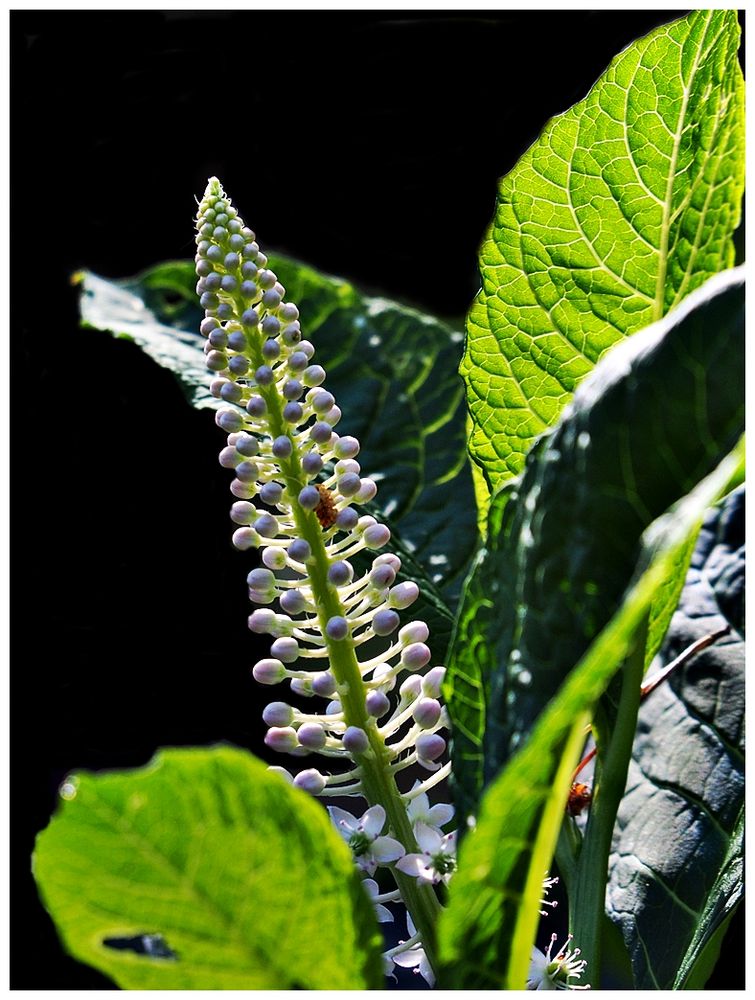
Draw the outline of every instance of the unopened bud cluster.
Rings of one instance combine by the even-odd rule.
[[[391,538],[389,528],[358,509],[376,496],[377,485],[360,471],[358,439],[335,431],[342,414],[332,393],[325,388],[326,372],[314,361],[315,347],[303,337],[297,307],[286,300],[285,290],[215,178],[211,179],[199,208],[196,265],[207,367],[214,375],[210,392],[228,405],[217,410],[216,422],[228,435],[219,463],[233,472],[231,518],[236,526],[232,541],[239,550],[260,549],[262,565],[248,573],[249,598],[257,606],[248,619],[251,631],[271,636],[270,655],[253,665],[254,678],[264,686],[286,682],[297,696],[326,699],[322,708],[305,711],[281,699],[264,710],[267,746],[300,759],[315,754],[331,759],[334,768],[306,767],[294,775],[279,768],[295,785],[317,796],[363,795],[369,806],[361,820],[333,806],[330,813],[362,869],[370,875],[382,863],[430,884],[448,879],[454,867],[453,838],[439,829],[453,816],[450,805],[430,806],[426,791],[446,776],[448,765],[441,767],[448,715],[439,698],[445,668],[431,665],[427,624],[406,614],[420,593],[415,583],[398,580],[400,558],[383,550]],[[427,780],[401,792],[395,778],[412,763],[430,772]],[[380,915],[388,912],[382,904],[399,895],[378,896],[372,892]]]

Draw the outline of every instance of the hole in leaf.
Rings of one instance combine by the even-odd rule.
[[[176,959],[177,955],[171,949],[163,937],[159,934],[144,933],[130,937],[113,937],[103,939],[103,944],[107,947],[121,951],[130,951],[153,958]]]

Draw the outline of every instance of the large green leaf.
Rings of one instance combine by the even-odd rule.
[[[473,458],[481,465],[493,490],[520,472],[532,440],[555,421],[577,385],[607,349],[621,339],[659,319],[711,275],[734,264],[732,234],[739,221],[744,177],[743,81],[737,58],[739,27],[735,10],[697,10],[635,42],[616,58],[585,99],[549,123],[538,140],[500,183],[494,220],[481,249],[482,288],[469,315],[467,347],[462,365],[474,427],[469,444]]]
[[[463,335],[440,321],[386,299],[364,296],[344,280],[327,276],[288,258],[271,254],[270,262],[302,314],[303,330],[316,346],[318,360],[328,372],[327,387],[334,393],[344,414],[339,431],[356,435],[363,444],[359,462],[380,487],[375,507],[395,531],[399,547],[413,556],[412,571],[423,589],[423,611],[433,631],[434,653],[442,660],[452,628],[449,607],[454,605],[477,539],[474,493],[467,454],[463,384],[456,373]],[[176,374],[193,405],[200,407],[220,405],[208,392],[209,378],[197,329],[201,317],[194,288],[196,279],[190,262],[167,262],[126,281],[107,281],[90,273],[81,274],[81,313],[84,324],[133,339],[147,354]]]
[[[581,743],[583,721],[632,647],[637,629],[647,616],[655,593],[699,528],[706,509],[728,491],[744,474],[744,447],[743,442],[669,514],[654,523],[646,534],[640,569],[609,622],[576,665],[539,718],[528,739],[489,788],[481,801],[475,828],[462,842],[458,870],[450,886],[450,905],[440,920],[439,939],[444,986],[467,989],[523,988],[537,924],[543,872],[549,865],[562,819],[573,763]]]
[[[744,389],[743,338],[743,275],[741,267],[711,279],[671,314],[611,352],[578,391],[555,430],[542,436],[530,453],[522,477],[499,492],[491,507],[487,546],[478,557],[466,588],[450,662],[448,693],[454,732],[454,771],[461,810],[472,813],[482,788],[516,749],[551,696],[612,615],[638,559],[641,535],[649,524],[695,484],[730,450],[743,429]]]
[[[641,709],[626,793],[619,810],[613,844],[607,898],[608,912],[622,930],[632,962],[637,989],[668,989],[705,983],[699,967],[706,949],[742,895],[741,817],[744,795],[744,641],[735,631],[698,654],[646,700]],[[662,656],[668,662],[697,639],[728,624],[735,630],[741,629],[744,587],[744,490],[732,494],[706,519]]]
[[[360,883],[349,850],[317,803],[286,784],[248,754],[225,746],[208,750],[165,750],[140,771],[73,775],[62,788],[63,806],[37,840],[33,869],[43,898],[71,954],[107,974],[125,989],[365,989],[382,987],[381,940],[370,902]]]

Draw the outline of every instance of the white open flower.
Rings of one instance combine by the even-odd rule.
[[[392,962],[397,966],[404,968],[412,968],[415,972],[423,977],[430,987],[434,986],[436,979],[421,943],[418,941],[409,948],[390,955]],[[410,940],[418,935],[411,917],[407,912],[407,926]]]
[[[444,836],[434,827],[418,821],[415,827],[415,834],[421,853],[407,854],[397,862],[396,868],[405,874],[431,883],[448,882],[456,867],[456,831]]]
[[[590,985],[581,985],[568,981],[572,979],[578,979],[586,967],[587,961],[579,958],[580,952],[578,948],[570,950],[571,934],[563,945],[552,957],[552,950],[556,941],[555,933],[545,953],[533,946],[526,988],[530,990],[580,990],[589,989]]]
[[[413,826],[420,822],[430,827],[441,828],[454,817],[454,806],[442,802],[431,806],[427,793],[423,792],[411,799],[407,807],[407,813]],[[415,781],[413,791],[422,783]]]
[[[386,814],[382,806],[376,805],[369,808],[359,820],[344,810],[334,806],[328,807],[328,811],[339,832],[351,849],[358,866],[370,875],[374,873],[378,865],[388,864],[402,857],[405,853],[404,848],[397,840],[387,836],[379,836],[385,823]]]
[[[378,922],[393,922],[394,918],[392,913],[381,903],[376,901],[376,897],[380,896],[380,890],[376,881],[371,878],[365,878],[362,883],[374,906]]]

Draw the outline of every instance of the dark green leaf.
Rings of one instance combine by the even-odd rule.
[[[463,385],[456,372],[463,334],[432,318],[388,300],[364,296],[343,280],[327,276],[291,259],[271,254],[270,261],[301,313],[304,331],[317,347],[317,359],[328,372],[328,384],[344,414],[339,430],[356,435],[363,444],[359,463],[380,484],[376,508],[391,526],[405,552],[414,555],[414,569],[424,593],[429,623],[434,626],[435,656],[443,660],[451,629],[451,611],[477,540],[475,500],[467,454]],[[194,406],[218,406],[208,390],[209,380],[197,331],[201,316],[195,296],[193,266],[187,262],[167,262],[124,282],[106,281],[88,272],[82,278],[81,318],[89,326],[130,337],[157,362],[175,372]]]
[[[548,124],[539,139],[500,183],[495,218],[481,249],[482,288],[469,315],[467,348],[462,366],[474,425],[470,449],[494,489],[520,472],[533,438],[553,424],[579,382],[612,344],[657,320],[713,274],[734,264],[732,234],[738,225],[744,178],[744,85],[737,58],[739,31],[736,10],[697,10],[628,46],[612,63],[584,100]]]
[[[744,791],[744,643],[736,631],[696,655],[643,703],[625,797],[618,812],[607,898],[608,912],[621,928],[632,961],[636,987],[642,989],[672,989],[685,985],[710,939],[734,907],[742,892],[741,819]],[[706,519],[663,652],[663,661],[670,661],[694,641],[728,624],[719,602],[730,608],[735,630],[739,624],[744,583],[744,490],[734,493]]]
[[[382,987],[381,941],[374,915],[347,847],[318,804],[285,783],[248,754],[228,747],[206,750],[165,750],[140,771],[74,775],[64,783],[62,807],[38,839],[33,868],[43,899],[72,955],[112,977],[123,989],[366,989]]]
[[[540,884],[555,844],[570,783],[570,772],[583,738],[583,721],[632,646],[637,628],[646,616],[658,587],[666,578],[690,539],[696,535],[706,509],[731,488],[732,482],[741,481],[744,464],[743,442],[672,511],[657,521],[647,533],[640,569],[606,627],[592,643],[543,712],[525,743],[489,788],[481,801],[475,830],[466,836],[461,846],[458,871],[450,885],[450,903],[439,925],[439,944],[443,966],[441,984],[455,989],[523,988],[538,918]]]
[[[530,452],[522,478],[504,489],[492,505],[487,544],[467,584],[450,662],[449,707],[455,732],[454,771],[463,811],[473,811],[476,797],[526,736],[539,713],[612,615],[638,560],[642,531],[718,463],[742,433],[744,389],[743,338],[743,273],[737,269],[711,279],[669,316],[610,352],[579,390],[555,430],[544,435]]]

